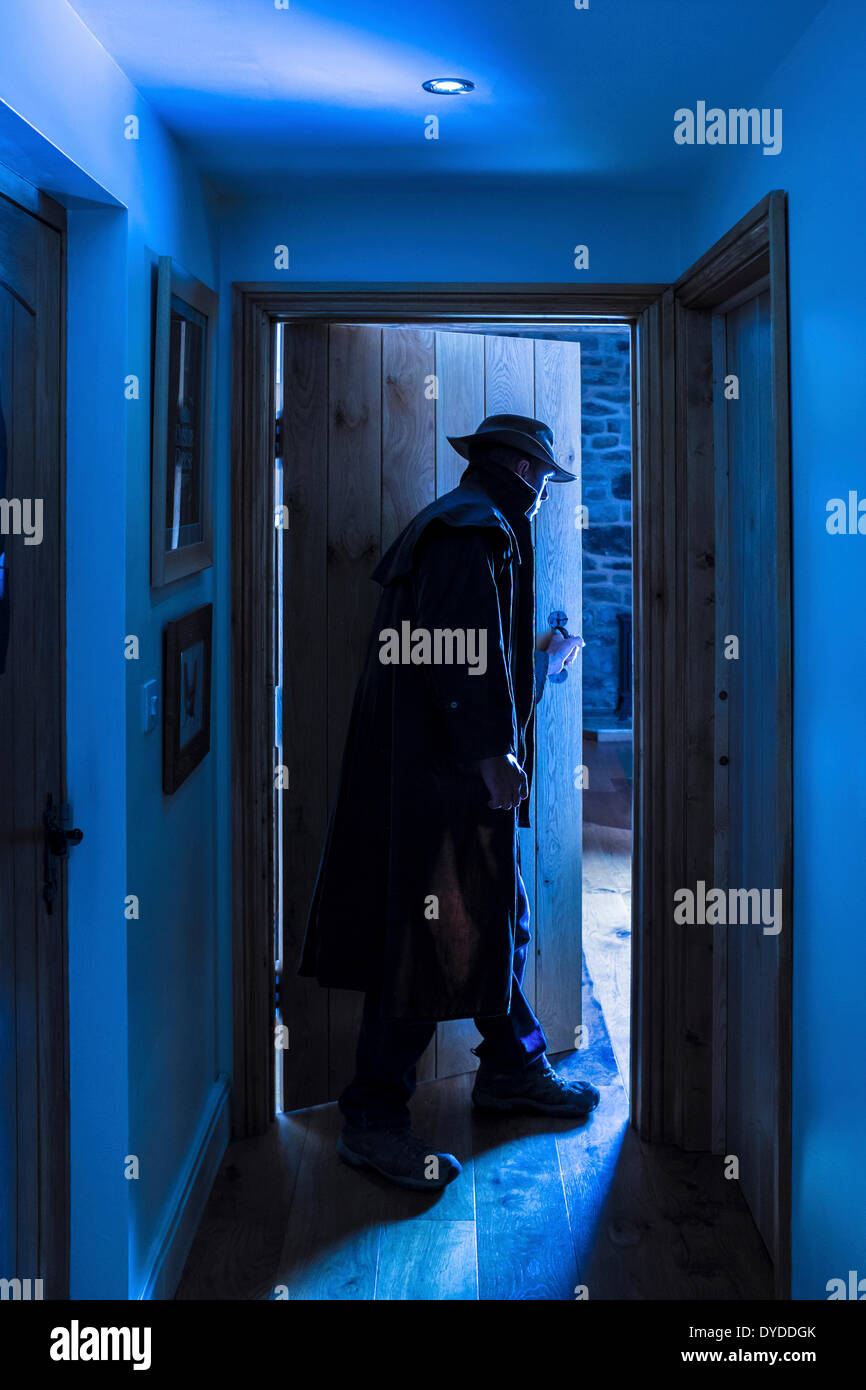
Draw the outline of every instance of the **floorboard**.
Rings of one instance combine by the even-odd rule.
[[[568,1122],[536,1118],[491,1117],[477,1120],[474,1129],[479,1293],[481,1300],[558,1300],[574,1298],[577,1270],[557,1152],[555,1129]]]
[[[232,1143],[223,1158],[175,1298],[243,1300],[269,1299],[274,1283],[297,1178],[300,1170],[305,1133],[292,1117],[280,1114],[266,1136]]]
[[[290,1300],[370,1300],[374,1299],[381,1227],[387,1216],[388,1192],[383,1182],[359,1180],[359,1175],[336,1157],[335,1145],[342,1121],[335,1104],[300,1112],[294,1122],[305,1129],[303,1161],[295,1188],[275,1276],[275,1284],[283,1287]]]
[[[599,1105],[586,1125],[566,1130],[557,1136],[558,1155],[580,1283],[586,1284],[590,1259],[601,1228],[602,1215],[619,1158],[629,1119],[628,1100],[592,982],[585,968],[583,988],[583,1015],[591,1045],[567,1059],[557,1059],[557,1069],[565,1075],[576,1075],[590,1082],[600,1091]]]
[[[584,794],[583,855],[583,949],[595,993],[603,1012],[624,1087],[628,1090],[630,1073],[631,989],[631,885],[632,867],[631,788],[632,751],[630,742],[599,743],[589,738],[584,740],[584,761],[587,767],[589,784]]]
[[[413,1103],[413,1124],[433,1148],[454,1152],[463,1164],[463,1174],[442,1193],[408,1192],[340,1163],[334,1150],[342,1119],[333,1104],[281,1115],[266,1136],[229,1145],[177,1291],[177,1299],[416,1301],[573,1301],[582,1285],[590,1299],[739,1299],[772,1297],[772,1266],[736,1182],[725,1181],[723,1158],[643,1144],[628,1123],[628,995],[631,833],[623,826],[590,820],[585,825],[584,1019],[587,1045],[554,1059],[560,1072],[589,1079],[602,1093],[599,1107],[585,1122],[484,1114],[471,1108],[472,1074],[421,1083]],[[597,801],[595,810],[621,822],[630,773],[629,749],[596,744],[599,795],[620,797],[619,811]]]
[[[478,1299],[478,1284],[475,1222],[440,1220],[408,1222],[386,1228],[382,1233],[376,1294],[376,1301],[390,1300],[471,1301]]]

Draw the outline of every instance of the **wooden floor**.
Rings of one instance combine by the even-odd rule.
[[[587,1122],[473,1115],[469,1100],[471,1076],[420,1085],[413,1107],[415,1128],[436,1146],[455,1152],[464,1164],[463,1175],[440,1195],[406,1192],[340,1163],[333,1151],[341,1120],[334,1104],[280,1116],[268,1136],[231,1144],[225,1156],[176,1295],[177,1299],[408,1300],[574,1300],[578,1286],[585,1286],[591,1299],[734,1299],[771,1297],[771,1266],[736,1185],[723,1179],[721,1159],[643,1145],[627,1125],[627,1097],[589,976],[584,977],[584,1004],[591,1045],[556,1062],[562,1072],[588,1077],[601,1091],[601,1105]]]
[[[465,1166],[462,1176],[440,1195],[406,1192],[341,1164],[334,1153],[341,1120],[334,1104],[280,1116],[267,1136],[229,1146],[178,1290],[177,1299],[427,1300],[573,1300],[581,1287],[591,1299],[736,1299],[772,1297],[772,1266],[737,1186],[722,1177],[722,1159],[642,1144],[628,1125],[631,845],[631,744],[585,741],[584,758],[590,774],[584,801],[584,1017],[590,1046],[556,1061],[561,1072],[588,1077],[601,1091],[600,1107],[586,1123],[478,1115],[470,1107],[471,1075],[423,1083],[413,1103],[414,1128],[438,1148],[456,1153]]]
[[[587,784],[583,796],[583,821],[611,827],[630,832],[633,770],[632,738],[605,742],[585,735],[583,741],[583,760],[587,770]]]
[[[583,803],[583,951],[596,996],[603,1015],[624,1084],[628,1090],[630,1057],[631,999],[631,876],[632,854],[631,808],[632,741],[602,742],[585,737],[583,759],[589,776]]]

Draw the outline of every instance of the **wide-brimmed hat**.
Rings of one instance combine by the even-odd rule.
[[[553,453],[553,435],[550,427],[540,420],[511,414],[498,414],[485,418],[477,428],[474,434],[456,437],[447,437],[449,442],[462,457],[470,460],[470,447],[472,443],[500,443],[524,451],[528,456],[550,465],[553,471],[551,481],[575,481],[577,476],[558,465]]]

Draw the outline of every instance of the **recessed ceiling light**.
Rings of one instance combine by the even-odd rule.
[[[437,94],[457,94],[474,90],[475,84],[468,79],[458,78],[437,78],[426,81],[422,84],[424,90]]]

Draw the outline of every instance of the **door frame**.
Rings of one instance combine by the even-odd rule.
[[[264,1132],[274,1115],[273,1023],[275,1010],[272,934],[273,912],[273,851],[271,827],[274,700],[270,614],[261,597],[273,589],[272,538],[261,517],[273,512],[274,419],[272,345],[274,322],[295,320],[436,326],[535,318],[571,322],[593,318],[621,318],[631,328],[632,344],[639,319],[665,289],[665,285],[501,285],[313,284],[289,288],[259,282],[232,285],[232,429],[231,450],[232,582],[232,875],[234,1072],[231,1121],[236,1138]],[[640,446],[639,430],[632,429],[632,472]],[[636,373],[632,371],[632,406],[636,400]]]
[[[784,230],[784,193],[769,195],[675,284],[528,284],[468,285],[234,283],[232,313],[231,531],[232,535],[232,881],[234,1036],[233,1131],[239,1137],[265,1132],[274,1114],[273,853],[271,819],[274,702],[268,605],[261,598],[272,590],[272,536],[261,520],[272,508],[274,437],[272,338],[276,319],[437,326],[482,321],[623,319],[631,328],[634,642],[634,850],[632,862],[632,1059],[631,1120],[644,1138],[702,1150],[712,1149],[713,945],[672,932],[673,890],[699,876],[694,867],[713,862],[713,742],[714,664],[695,643],[713,641],[714,486],[712,460],[712,362],[706,355],[702,324],[715,292],[726,300],[759,263],[773,266],[777,305],[785,304],[785,323],[776,348],[776,387],[787,401],[787,271],[778,244]],[[787,430],[777,449],[780,518],[789,515],[790,444]],[[787,1187],[790,1195],[790,1142],[787,1138]]]
[[[776,1298],[790,1299],[791,1271],[793,979],[794,922],[793,909],[793,660],[791,454],[787,196],[776,190],[754,208],[677,282],[678,309],[689,328],[698,323],[701,341],[713,360],[713,316],[768,288],[770,296],[771,401],[774,438],[774,486],[778,544],[775,572],[775,603],[778,662],[775,716],[780,751],[774,767],[776,818],[773,885],[782,891],[785,927],[779,936],[778,1010],[775,1040],[777,1087],[775,1127],[777,1137],[775,1247],[770,1253],[774,1261]],[[717,931],[719,950],[714,961],[715,996],[713,1006],[714,1094],[711,1119],[717,1139],[713,1151],[724,1152],[721,1130],[724,1115],[726,988],[722,975],[726,964],[724,933]],[[727,778],[719,772],[718,753],[727,749],[726,728],[721,720],[712,754],[716,786],[716,824],[727,806]],[[723,427],[713,435],[715,446],[727,446]]]
[[[36,967],[39,1016],[36,1107],[39,1117],[39,1136],[36,1158],[38,1268],[32,1275],[44,1279],[43,1297],[55,1300],[68,1298],[70,1259],[70,1108],[69,1059],[68,901],[66,863],[56,860],[57,890],[49,940],[45,932],[37,945]],[[0,162],[0,196],[57,232],[60,238],[60,260],[56,378],[57,394],[57,494],[59,509],[57,570],[60,654],[57,688],[59,733],[60,783],[54,789],[62,802],[67,800],[66,655],[66,492],[67,220],[64,206]],[[41,846],[43,833],[41,825],[37,831]]]
[[[635,864],[637,945],[632,983],[632,1116],[643,1138],[694,1150],[724,1153],[725,1092],[724,941],[713,942],[713,930],[685,933],[672,920],[674,890],[700,879],[714,883],[715,826],[724,824],[725,784],[717,774],[716,677],[715,649],[715,470],[717,423],[714,417],[713,314],[764,287],[770,288],[776,510],[779,540],[775,580],[779,662],[776,711],[780,754],[774,771],[778,824],[775,883],[786,905],[786,928],[780,938],[778,1019],[776,1060],[779,1089],[775,1126],[778,1137],[776,1248],[772,1251],[777,1299],[790,1298],[792,1153],[791,1128],[793,959],[792,636],[791,585],[791,454],[788,320],[787,197],[777,190],[763,198],[644,313],[641,324],[648,350],[639,355],[640,385],[646,408],[640,411],[640,501],[648,526],[636,534],[635,643],[645,691],[635,718],[645,756],[635,783]]]

